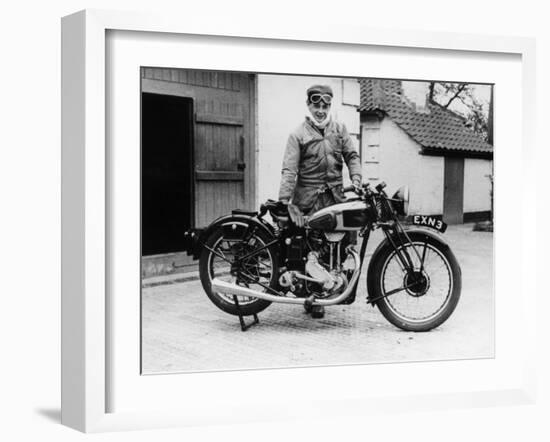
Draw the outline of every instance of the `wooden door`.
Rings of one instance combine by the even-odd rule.
[[[250,183],[247,179],[247,169],[251,167],[249,160],[252,147],[250,108],[250,88],[248,75],[231,72],[229,80],[232,89],[218,89],[209,94],[197,99],[195,118],[195,178],[196,224],[201,227],[209,224],[219,216],[230,213],[234,208],[253,208],[250,199]]]
[[[443,214],[443,220],[448,224],[459,224],[463,223],[464,179],[464,158],[458,157],[445,157],[444,168],[444,191]]]
[[[255,76],[247,73],[182,69],[167,69],[142,67],[142,91],[189,98],[193,100],[194,107],[193,126],[194,138],[192,171],[193,175],[193,202],[194,212],[193,227],[205,227],[219,216],[231,213],[232,209],[239,208],[253,210],[255,202],[255,150]]]

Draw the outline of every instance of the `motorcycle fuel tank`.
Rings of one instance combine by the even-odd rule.
[[[316,229],[327,231],[356,231],[363,227],[369,220],[369,206],[363,201],[358,200],[336,204],[322,209],[314,213],[309,219],[309,227]]]

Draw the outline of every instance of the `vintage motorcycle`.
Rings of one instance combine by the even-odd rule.
[[[306,218],[305,226],[299,227],[293,223],[285,204],[270,200],[261,205],[259,212],[235,210],[231,214],[217,219],[207,229],[186,231],[188,253],[199,259],[199,272],[203,288],[212,302],[223,311],[238,316],[244,331],[243,316],[256,315],[274,302],[302,305],[308,312],[316,305],[326,306],[352,303],[355,299],[370,232],[380,228],[385,237],[371,255],[367,271],[367,303],[377,306],[384,317],[392,324],[406,331],[428,331],[440,325],[449,318],[457,305],[461,291],[461,269],[450,247],[441,237],[447,225],[437,218],[417,215],[410,217],[412,226],[405,227],[400,219],[407,216],[409,193],[407,186],[399,188],[391,198],[385,192],[385,182],[373,188],[367,184],[357,188],[352,186],[342,188],[341,192],[354,192],[353,197],[343,202],[322,209]],[[362,239],[359,253],[352,243],[358,234]],[[268,222],[264,216],[269,213],[273,222]]]

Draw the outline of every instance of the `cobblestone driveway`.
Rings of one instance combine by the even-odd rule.
[[[238,319],[217,309],[206,296],[199,281],[154,286],[142,289],[142,359],[143,373],[154,373],[304,366],[406,361],[482,358],[494,356],[494,299],[493,292],[492,233],[472,232],[472,225],[450,227],[445,236],[453,249],[462,268],[463,280],[462,296],[457,308],[449,320],[437,329],[424,333],[411,333],[402,331],[389,324],[376,309],[366,304],[365,269],[362,276],[356,301],[352,305],[328,307],[325,319],[313,319],[304,313],[301,306],[274,304],[260,314],[260,324],[254,326],[244,333],[240,330]],[[369,249],[377,245],[381,237],[375,235]]]

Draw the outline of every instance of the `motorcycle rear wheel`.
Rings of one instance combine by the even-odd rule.
[[[248,316],[259,313],[269,306],[272,302],[261,299],[244,296],[237,296],[239,307],[235,303],[233,295],[212,291],[212,279],[215,277],[225,281],[263,292],[267,290],[259,284],[250,283],[246,278],[231,274],[231,263],[237,257],[242,256],[264,246],[273,239],[264,232],[257,229],[248,240],[224,238],[223,228],[214,231],[207,239],[205,244],[208,248],[204,247],[199,258],[199,272],[202,285],[207,295],[216,306],[228,314]],[[257,255],[243,263],[246,273],[256,277],[263,284],[271,287],[275,286],[279,273],[275,247],[271,246],[265,249]]]
[[[388,243],[381,250],[374,265],[369,273],[369,286],[372,291],[371,295],[373,299],[377,299],[376,304],[382,314],[390,323],[403,330],[419,332],[428,331],[441,325],[448,319],[457,306],[461,292],[461,270],[455,256],[448,246],[434,238],[411,233],[412,244],[405,244],[404,248],[409,254],[414,263],[415,271],[413,275],[408,274],[403,268],[393,247]],[[401,290],[389,295],[387,293],[401,289]],[[420,256],[413,250],[413,244]]]

